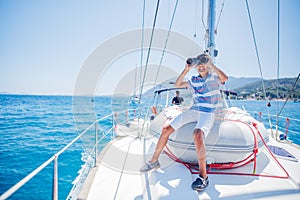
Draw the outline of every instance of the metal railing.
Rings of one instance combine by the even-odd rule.
[[[109,115],[103,117],[95,121],[81,133],[74,139],[63,148],[42,164],[25,177],[5,192],[0,196],[0,200],[3,200],[8,198],[23,186],[30,180],[34,177],[46,167],[50,165],[53,161],[53,171],[52,192],[52,198],[53,200],[57,200],[58,198],[58,160],[59,156],[63,153],[72,145],[76,142],[91,129],[94,127],[95,129],[95,144],[94,148],[95,158],[95,165],[97,162],[97,144],[105,137],[102,137],[99,141],[98,138],[98,124],[99,122],[108,118],[112,117],[112,122],[114,122],[113,118],[113,114],[109,114]],[[112,129],[109,130],[112,131]]]
[[[293,118],[284,116],[278,116],[274,114],[264,114],[261,112],[254,111],[250,111],[248,112],[254,114],[254,116],[258,121],[262,122],[265,126],[271,128],[269,129],[273,129],[274,135],[271,135],[276,139],[278,139],[278,131],[280,131],[286,134],[289,132],[297,135],[300,133],[298,129],[299,126],[292,126],[300,123],[300,119]],[[280,123],[276,124],[276,120],[278,123],[278,119]],[[270,120],[271,122],[271,123],[269,122]],[[290,125],[291,123],[291,127]]]
[[[126,123],[133,118],[135,118],[142,112],[149,107],[142,107],[135,109],[126,109],[118,113],[125,115],[121,117],[119,115],[118,119],[115,119],[116,113],[112,113],[101,118],[95,121],[90,125],[83,131],[74,139],[63,148],[42,164],[21,180],[5,192],[0,196],[0,200],[6,199],[17,191],[40,172],[49,165],[53,162],[53,171],[52,176],[53,174],[52,189],[52,200],[58,200],[58,160],[59,156],[63,153],[72,145],[85,135],[90,130],[94,127],[95,136],[95,140],[94,147],[92,147],[92,151],[90,152],[90,156],[94,156],[94,165],[98,164],[97,163],[98,147],[99,142],[106,138],[109,133],[112,133],[110,140],[114,138],[115,136],[113,128],[116,123]],[[108,119],[111,118],[112,124],[110,128],[103,134],[101,138],[98,138],[99,129],[102,131],[101,126],[99,128],[98,124],[100,122]],[[133,111],[136,113],[132,116],[128,116],[128,112]],[[75,184],[71,190],[71,193],[75,186],[76,188]]]

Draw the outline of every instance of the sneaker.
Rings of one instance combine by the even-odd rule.
[[[158,161],[153,163],[149,161],[140,169],[140,172],[145,172],[143,173],[148,172],[149,172],[153,170],[154,169],[156,169],[160,167],[160,165]]]
[[[199,175],[199,177],[193,182],[191,186],[192,188],[193,189],[197,191],[202,191],[208,186],[209,182],[208,177],[205,179]]]

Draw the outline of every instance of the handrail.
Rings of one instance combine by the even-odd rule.
[[[284,119],[289,118],[291,120],[295,121],[300,122],[300,119],[293,118],[284,116],[280,116],[278,117]],[[259,114],[259,112],[257,111],[247,111],[250,113]],[[270,114],[270,116],[275,117],[278,115],[272,114]],[[263,116],[269,116],[266,114],[262,114],[264,113],[260,114]]]
[[[81,133],[74,139],[59,151],[56,153],[50,158],[38,167],[25,177],[5,192],[0,196],[0,200],[2,200],[6,199],[16,192],[18,190],[30,180],[34,177],[42,170],[54,161],[53,170],[53,182],[52,199],[57,200],[58,198],[58,180],[57,176],[58,176],[57,170],[58,166],[58,157],[63,153],[73,144],[83,136],[89,130],[93,127],[95,126],[95,131],[98,131],[97,125],[99,121],[101,121],[110,117],[114,115],[113,114],[109,114],[97,120],[96,120]],[[96,147],[98,142],[96,136],[95,141],[95,145]],[[95,160],[95,164],[97,161]],[[97,159],[96,157],[94,158]]]
[[[185,89],[186,90],[188,88],[164,88],[166,89],[161,89],[154,91],[154,94],[157,94],[155,93],[159,94],[163,92],[175,90],[184,90]]]
[[[261,113],[262,112],[252,111],[247,111],[250,113],[259,114],[257,115],[263,116],[267,116],[274,117],[269,119],[276,120],[279,118],[287,120],[285,119],[287,119],[292,122],[292,121],[299,122],[300,122],[300,120],[295,118],[292,118],[284,116],[280,116],[273,114],[269,114],[269,115]],[[270,129],[274,129],[273,128],[277,131],[276,132],[279,130],[283,130],[287,131],[287,128],[285,127],[284,127],[277,125],[274,125],[270,126]],[[296,131],[290,128],[289,130],[288,128],[288,133],[289,132],[296,134],[299,134],[299,131]],[[264,125],[270,125],[269,123],[261,121]]]

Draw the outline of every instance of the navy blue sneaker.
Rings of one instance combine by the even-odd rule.
[[[209,184],[208,176],[206,179],[205,179],[199,175],[199,177],[193,182],[191,186],[192,188],[193,189],[197,191],[203,191]]]

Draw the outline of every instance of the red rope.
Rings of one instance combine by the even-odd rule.
[[[251,130],[254,135],[254,151],[253,149],[254,155],[254,167],[253,172],[255,175],[256,171],[256,156],[258,152],[258,143],[257,136],[253,131],[251,127]],[[256,123],[252,122],[253,127],[255,127],[258,132],[258,127]],[[249,127],[250,129],[250,126]]]
[[[235,122],[239,122],[244,124],[248,126],[253,134],[254,138],[254,147],[253,152],[249,156],[242,160],[237,162],[223,163],[217,163],[207,164],[208,167],[207,172],[209,174],[215,174],[232,175],[253,176],[257,176],[275,178],[285,178],[283,179],[289,178],[289,174],[288,173],[285,169],[279,162],[267,145],[258,128],[257,124],[253,122],[251,127],[248,123],[238,120],[234,120],[226,119],[226,120]],[[264,145],[267,149],[270,154],[276,162],[285,173],[287,175],[283,176],[272,175],[262,174],[256,174],[256,155],[258,152],[258,146],[257,133],[261,139],[262,140]],[[184,165],[192,174],[198,174],[199,172],[198,164],[194,163],[185,162],[180,159],[170,151],[170,149],[166,146],[167,150],[163,151],[173,160]],[[213,169],[218,170],[222,170],[238,168],[246,165],[254,161],[254,166],[253,173],[246,173],[230,172],[210,171]],[[256,135],[252,128],[253,126],[256,130],[257,134]]]
[[[267,149],[270,154],[276,162],[281,168],[284,172],[285,172],[286,176],[280,178],[288,178],[289,178],[289,174],[288,173],[285,169],[280,163],[273,153],[267,145],[261,134],[259,130],[257,128],[258,133],[260,137],[263,142],[264,145]],[[281,177],[277,177],[279,178]]]

